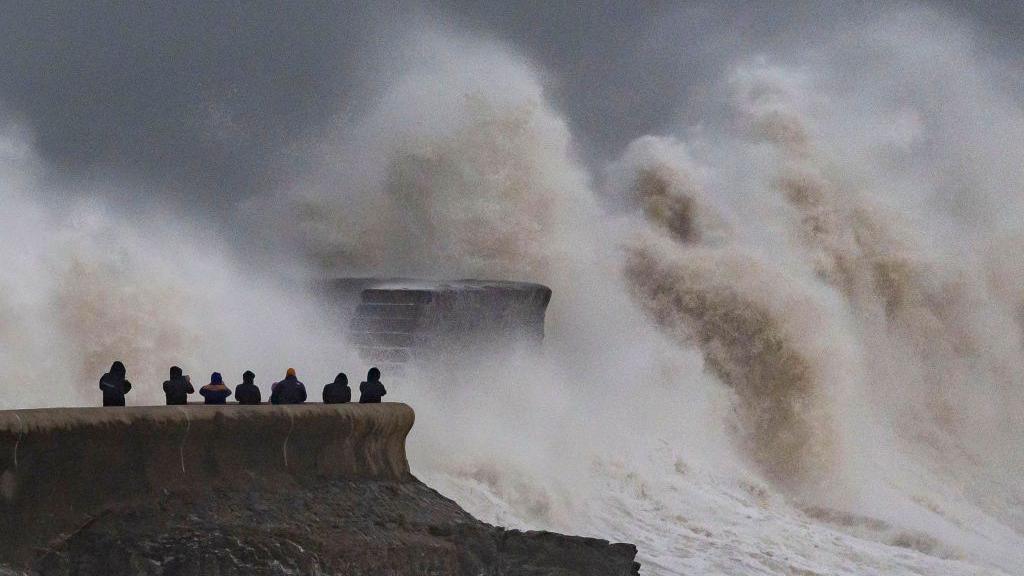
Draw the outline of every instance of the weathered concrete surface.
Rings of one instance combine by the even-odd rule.
[[[387,373],[401,373],[403,365],[410,362],[425,364],[471,354],[506,349],[512,346],[539,346],[543,340],[546,309],[552,297],[552,289],[536,283],[480,280],[435,281],[408,279],[349,278],[333,280],[324,285],[325,297],[340,310],[339,321],[348,323],[351,342],[357,346],[364,361],[384,367]]]
[[[635,546],[543,532],[514,532],[478,522],[454,503],[416,480],[409,471],[403,444],[415,417],[405,404],[378,405],[224,406],[70,409],[0,412],[0,574],[103,576],[125,574],[153,576],[327,574],[447,575],[626,576],[638,573]]]
[[[326,479],[412,481],[405,453],[405,439],[414,422],[414,411],[404,404],[387,403],[378,405],[214,406],[50,409],[0,412],[0,533],[0,558],[17,560],[46,538],[78,527],[93,511],[135,500],[256,477],[273,482],[304,485]]]

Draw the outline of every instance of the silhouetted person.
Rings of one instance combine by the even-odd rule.
[[[250,371],[243,372],[243,383],[235,387],[235,395],[236,399],[239,404],[256,405],[260,404],[262,400],[261,391],[254,383],[255,374]]]
[[[380,381],[380,370],[375,367],[368,370],[367,381],[360,383],[360,403],[380,403],[383,396],[387,393],[385,388]]]
[[[328,404],[349,403],[351,400],[351,389],[348,384],[347,376],[343,373],[339,373],[336,377],[333,383],[326,385],[323,390],[323,403]]]
[[[231,390],[224,384],[220,373],[214,372],[211,376],[211,382],[200,389],[200,394],[205,398],[205,404],[225,404],[226,399],[232,394]]]
[[[126,369],[122,362],[116,360],[112,365],[109,372],[104,374],[101,378],[99,383],[99,387],[103,393],[103,406],[125,406],[125,395],[130,391],[132,386],[130,382],[126,380]]]
[[[181,368],[176,366],[170,367],[170,378],[163,383],[163,389],[165,393],[167,405],[186,405],[188,400],[187,396],[195,392],[194,388],[189,380],[184,376]]]
[[[272,392],[270,400],[272,404],[300,404],[306,401],[307,395],[304,384],[297,379],[294,368],[289,368],[286,373],[286,378],[272,385]]]

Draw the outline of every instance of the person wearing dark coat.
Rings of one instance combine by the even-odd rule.
[[[289,368],[286,373],[286,378],[272,385],[272,392],[270,400],[272,404],[300,404],[305,402],[307,398],[307,394],[303,383],[298,380],[294,368]]]
[[[348,384],[347,376],[343,373],[339,373],[336,377],[333,383],[327,384],[323,390],[323,403],[328,404],[349,403],[351,400],[351,389]]]
[[[163,389],[165,393],[167,405],[186,405],[188,401],[187,395],[195,393],[194,388],[190,381],[184,376],[181,368],[176,366],[170,367],[170,379],[163,383]]]
[[[367,376],[367,381],[360,383],[360,403],[380,403],[383,396],[387,393],[385,388],[380,381],[380,370],[375,367],[370,369]]]
[[[255,374],[250,371],[243,372],[243,383],[235,387],[235,395],[236,399],[239,404],[254,405],[260,404],[262,400],[260,389],[254,383]]]
[[[211,383],[205,386],[200,389],[200,394],[205,398],[205,404],[216,404],[220,405],[225,404],[226,399],[232,394],[231,390],[224,384],[220,373],[214,372],[211,376]]]
[[[98,386],[103,393],[103,406],[125,406],[125,395],[131,390],[132,386],[130,382],[126,380],[126,369],[122,362],[116,360],[112,365],[109,372],[104,374],[101,378]]]

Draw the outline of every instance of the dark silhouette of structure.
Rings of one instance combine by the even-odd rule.
[[[193,394],[195,391],[193,386],[189,380],[184,376],[181,368],[176,366],[170,367],[170,378],[163,383],[163,389],[165,393],[167,405],[183,405],[187,404],[189,394]]]
[[[375,367],[368,370],[367,381],[360,383],[360,403],[380,403],[383,396],[387,393],[385,388],[380,381],[380,370]]]
[[[119,361],[114,361],[109,372],[104,374],[99,381],[99,387],[103,394],[103,406],[125,406],[125,395],[131,390],[132,386],[130,382],[125,378],[126,374],[126,370],[124,364]]]
[[[349,403],[351,400],[351,389],[348,384],[347,376],[343,373],[339,373],[333,382],[325,386],[323,390],[323,403],[328,404]]]
[[[205,386],[200,389],[200,394],[205,398],[205,404],[225,404],[226,399],[232,394],[231,390],[224,384],[220,373],[214,372],[211,376],[211,383]]]
[[[262,399],[261,391],[254,383],[255,374],[250,371],[243,372],[243,383],[237,386],[235,390],[235,398],[239,404],[252,405],[257,405],[261,403]]]
[[[325,296],[338,303],[338,321],[348,324],[349,341],[356,346],[363,361],[387,371],[390,377],[401,376],[412,364],[429,365],[439,360],[444,364],[453,358],[472,357],[481,352],[488,353],[514,347],[538,348],[543,341],[545,313],[553,293],[547,286],[528,283],[481,280],[458,280],[444,281],[392,278],[342,278],[329,281],[324,285]]]
[[[298,380],[294,368],[288,368],[285,379],[272,385],[272,392],[270,400],[272,404],[300,404],[305,402],[307,398],[307,394],[304,384]]]

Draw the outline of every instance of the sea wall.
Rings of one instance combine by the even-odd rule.
[[[405,453],[405,440],[414,422],[414,411],[404,404],[386,403],[377,405],[219,406],[88,408],[0,411],[0,540],[0,560],[12,563],[71,534],[125,503],[174,497],[174,493],[203,491],[212,486],[237,486],[241,491],[253,486],[273,486],[278,490],[297,489],[325,480],[381,480],[395,482],[412,481]]]
[[[490,352],[503,352],[512,347],[542,345],[546,310],[552,296],[551,288],[535,283],[482,280],[458,280],[444,281],[412,279],[344,278],[330,281],[321,286],[325,300],[337,310],[339,322],[349,325],[349,341],[356,345],[363,360],[383,368],[391,375],[401,374],[409,362],[428,365],[438,362],[449,363],[460,358]]]

